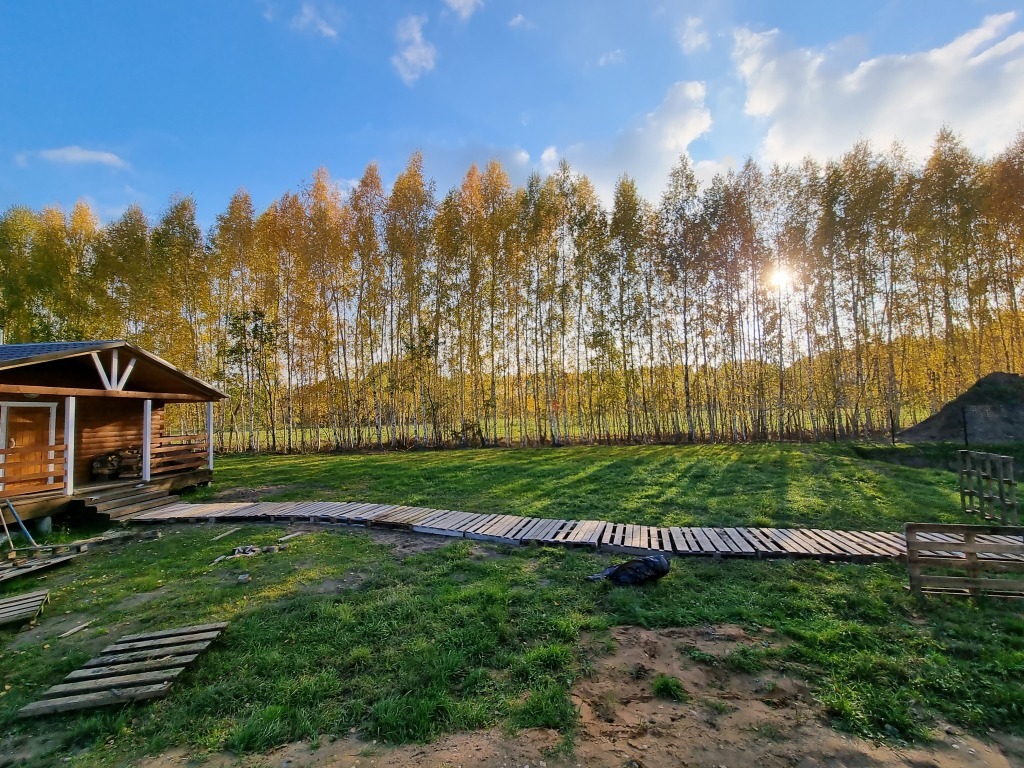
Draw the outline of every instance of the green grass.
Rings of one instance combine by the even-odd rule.
[[[94,619],[93,628],[60,640],[61,623],[28,641],[11,629],[0,630],[0,747],[25,734],[51,737],[53,747],[33,765],[108,766],[167,749],[261,751],[285,742],[345,735],[352,729],[385,743],[428,741],[452,732],[487,726],[558,728],[570,746],[578,718],[569,695],[573,683],[594,668],[592,656],[613,650],[608,628],[621,624],[655,628],[739,623],[750,638],[721,658],[683,647],[681,654],[735,674],[760,674],[765,668],[806,679],[833,725],[864,737],[920,739],[939,718],[981,733],[990,727],[1024,734],[1024,617],[1013,603],[935,598],[919,605],[905,592],[906,570],[898,565],[830,565],[813,562],[674,560],[668,577],[640,589],[584,580],[614,558],[577,550],[496,547],[460,540],[402,560],[364,533],[346,529],[302,536],[285,552],[210,565],[237,543],[268,544],[281,535],[281,527],[250,525],[220,543],[209,540],[227,525],[171,528],[163,538],[96,552],[34,580],[0,584],[0,597],[42,587],[52,590],[44,621]],[[951,479],[942,473],[857,458],[844,446],[621,448],[296,457],[235,457],[219,462],[217,487],[286,485],[292,498],[360,498],[522,514],[557,513],[610,519],[745,520],[750,499],[777,495],[790,466],[813,472],[809,479],[796,473],[786,481],[787,497],[802,499],[798,509],[760,509],[774,523],[789,515],[823,524],[853,519],[895,529],[903,518],[958,519]],[[14,713],[122,633],[220,620],[231,621],[222,637],[159,702],[24,723]],[[243,569],[253,577],[247,586],[236,583]],[[699,483],[692,479],[699,466],[709,473]]]
[[[232,455],[217,459],[214,486],[198,498],[232,487],[267,488],[266,498],[273,500],[327,499],[407,504],[464,511],[670,525],[760,525],[897,530],[908,520],[923,522],[961,522],[956,474],[936,469],[918,469],[893,463],[917,454],[920,449],[850,444],[760,444],[742,445],[578,447],[558,449],[479,449],[393,453],[314,454],[283,456]],[[955,447],[948,448],[949,459],[955,462]]]
[[[675,677],[659,673],[652,679],[651,686],[652,691],[656,697],[667,699],[678,702],[684,702],[689,700],[689,696],[685,690],[680,680]]]

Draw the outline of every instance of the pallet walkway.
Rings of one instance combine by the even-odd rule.
[[[42,610],[43,606],[49,599],[47,590],[43,590],[24,594],[0,600],[0,625],[22,622],[26,620],[34,620]]]
[[[626,554],[670,553],[683,556],[770,558],[794,558],[862,562],[894,560],[905,557],[905,541],[902,533],[863,531],[730,527],[664,527],[581,520],[548,519],[496,514],[481,514],[398,505],[322,501],[318,502],[244,502],[200,504],[178,503],[130,517],[132,523],[279,521],[388,527],[435,535],[495,542],[509,545],[532,544],[584,547]]]
[[[19,709],[18,717],[22,718],[165,697],[174,681],[222,632],[228,623],[214,623],[125,636],[102,650],[101,654],[65,677],[64,682],[45,691],[41,700]]]

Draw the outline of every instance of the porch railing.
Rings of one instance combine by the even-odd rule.
[[[67,445],[52,445],[50,446],[30,446],[23,448],[14,448],[0,449],[0,496],[15,496],[43,491],[63,489],[67,473],[66,460]]]
[[[182,435],[166,436],[153,439],[151,451],[151,475],[155,475],[200,469],[207,465],[208,449],[207,434],[198,434],[196,435]]]

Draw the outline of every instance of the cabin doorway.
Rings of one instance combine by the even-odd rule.
[[[0,494],[24,494],[51,488],[55,481],[55,475],[47,474],[55,471],[55,455],[53,450],[56,440],[56,403],[2,402],[0,406]]]

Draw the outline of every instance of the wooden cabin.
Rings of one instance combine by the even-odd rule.
[[[0,344],[0,499],[9,498],[24,519],[47,516],[70,507],[91,507],[119,518],[113,511],[164,503],[171,491],[211,481],[213,466],[213,403],[227,395],[152,354],[123,341],[87,341],[28,344]],[[186,435],[167,434],[164,417],[166,403],[197,403],[206,405],[206,433]],[[127,500],[119,506],[111,501],[118,498]]]

